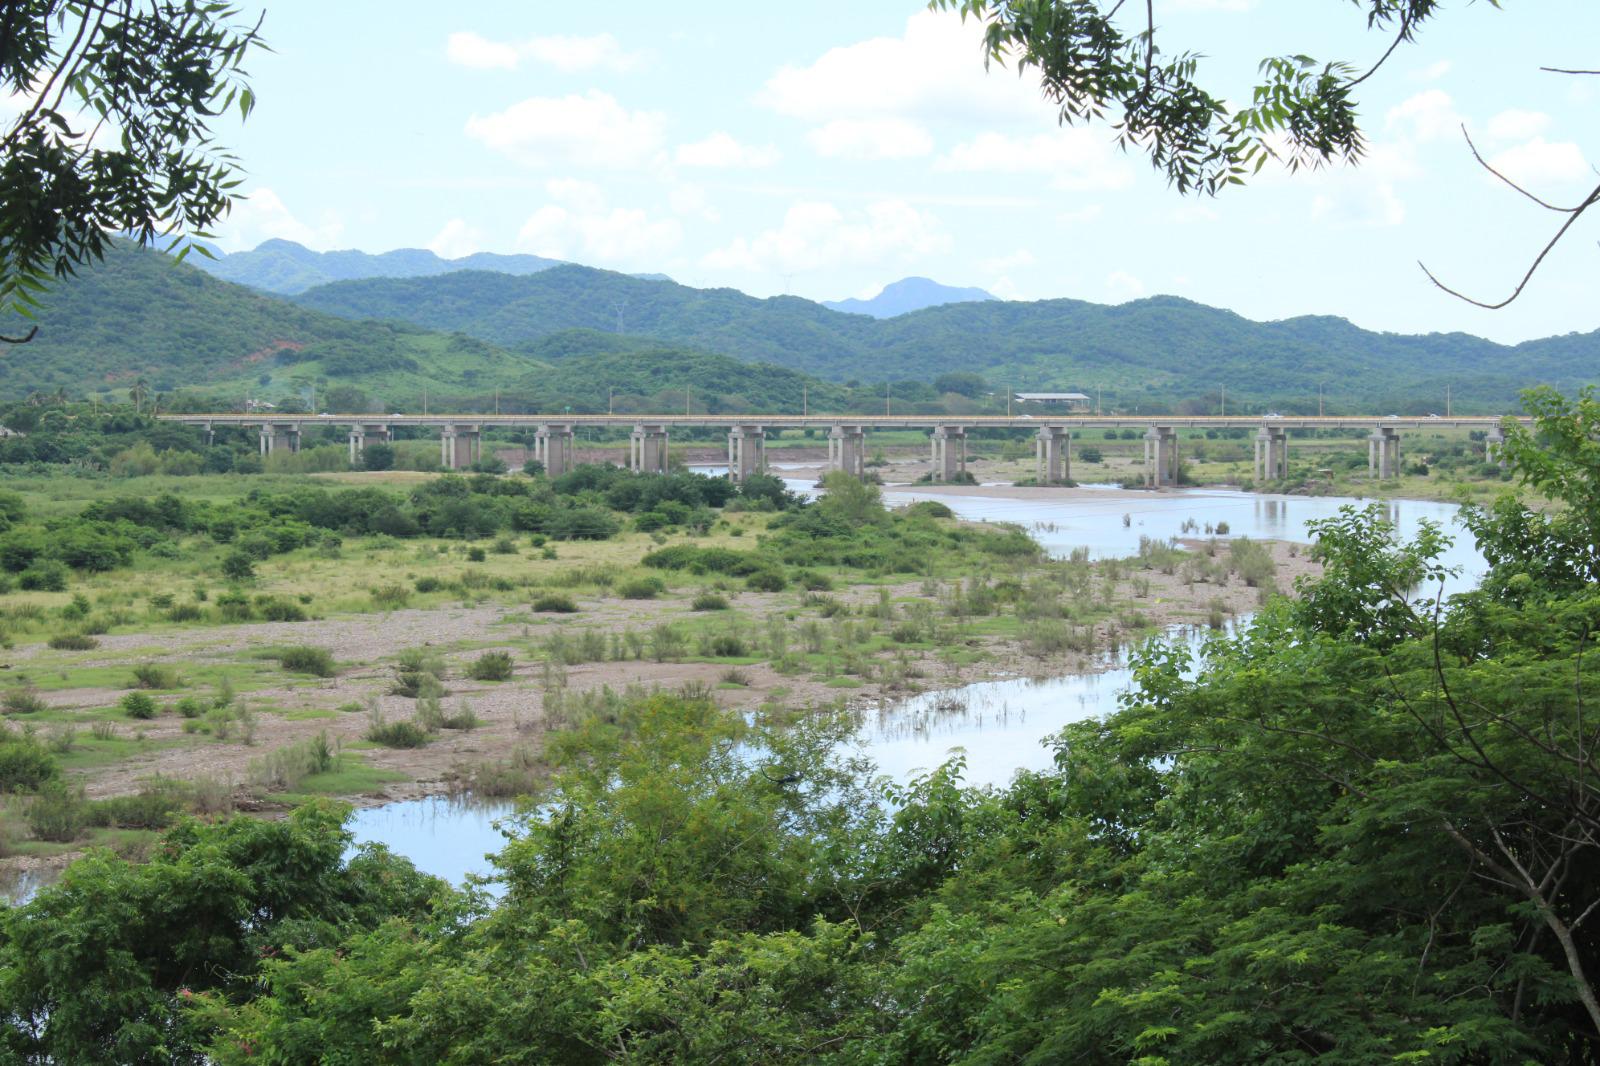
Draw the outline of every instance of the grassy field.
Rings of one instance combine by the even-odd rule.
[[[728,705],[805,711],[847,699],[880,701],[990,675],[1057,674],[1097,669],[1105,652],[1175,622],[1219,627],[1306,567],[1283,547],[1207,545],[1189,553],[1154,544],[1134,560],[1045,559],[1017,531],[964,526],[931,507],[886,514],[868,489],[852,518],[796,531],[797,513],[723,507],[705,528],[624,529],[605,539],[561,541],[507,531],[481,537],[334,536],[257,560],[246,579],[223,576],[237,542],[189,532],[103,572],[74,572],[64,591],[14,589],[1,597],[0,766],[34,757],[50,771],[38,782],[13,773],[0,823],[0,852],[33,859],[100,843],[135,850],[174,815],[288,807],[320,794],[367,800],[459,788],[513,791],[537,780],[544,737],[597,712],[625,688],[700,686]],[[14,480],[9,486],[44,523],[63,521],[96,501],[167,494],[222,504],[315,486],[416,490],[436,476],[402,471],[289,476]],[[667,548],[707,561],[676,568],[650,564]]]

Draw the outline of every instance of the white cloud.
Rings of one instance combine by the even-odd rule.
[[[1386,127],[1389,131],[1412,137],[1418,140],[1431,140],[1456,133],[1463,120],[1455,110],[1452,98],[1442,90],[1430,89],[1414,95],[1388,110],[1386,117]]]
[[[933,140],[926,130],[916,123],[901,118],[871,118],[867,119],[837,119],[808,132],[807,140],[821,156],[860,159],[892,159],[925,156],[933,150]]]
[[[1365,228],[1398,226],[1404,222],[1406,214],[1404,205],[1391,184],[1382,181],[1365,183],[1351,181],[1342,183],[1336,191],[1320,193],[1313,197],[1310,210],[1311,218],[1337,229]]]
[[[640,54],[625,51],[615,37],[608,33],[589,36],[553,36],[535,37],[519,41],[495,41],[473,32],[451,33],[446,42],[446,56],[450,62],[473,69],[515,69],[524,60],[532,60],[568,73],[596,69],[623,71],[634,69],[641,60]]]
[[[1413,80],[1424,81],[1436,81],[1448,74],[1452,68],[1452,62],[1447,59],[1439,59],[1421,70],[1413,72],[1410,76]]]
[[[1005,274],[1018,268],[1032,267],[1036,262],[1035,256],[1028,249],[1020,249],[1009,254],[995,257],[980,261],[978,265],[980,271],[990,274]]]
[[[466,124],[466,134],[493,150],[530,166],[569,165],[625,168],[640,165],[654,155],[663,142],[665,118],[658,112],[627,111],[613,96],[594,89],[582,95],[529,98],[488,116],[471,115]]]
[[[1546,142],[1543,138],[1535,137],[1525,143],[1508,149],[1491,156],[1488,161],[1496,170],[1518,184],[1529,188],[1544,184],[1569,182],[1581,178],[1592,179],[1593,173],[1580,148],[1572,142]]]
[[[1125,160],[1116,153],[1102,132],[1079,126],[1020,138],[987,130],[970,141],[958,145],[936,161],[935,168],[944,171],[973,172],[1040,172],[1050,174],[1053,187],[1069,190],[1100,190],[1124,187],[1132,182],[1133,176]]]
[[[674,213],[682,216],[700,219],[714,223],[720,221],[721,215],[710,203],[703,188],[699,185],[681,184],[672,188],[668,195],[669,206]]]
[[[952,12],[923,12],[909,16],[902,36],[874,38],[827,51],[807,67],[784,66],[769,79],[758,101],[778,113],[819,124],[841,119],[888,117],[981,125],[1054,119],[1054,108],[1043,102],[1035,79],[1019,78],[1014,70],[986,71],[980,50],[981,26]]]
[[[644,210],[609,206],[602,190],[590,183],[568,179],[548,181],[546,191],[552,202],[539,207],[524,223],[517,236],[517,248],[534,254],[610,267],[634,268],[659,266],[659,260],[678,246],[682,238],[682,227],[677,219],[652,219]]]
[[[459,218],[449,219],[426,247],[444,259],[456,259],[482,250],[484,242],[483,232]]]
[[[1099,204],[1090,204],[1080,208],[1056,214],[1056,221],[1068,225],[1074,225],[1093,221],[1099,218],[1103,212],[1103,207]]]
[[[711,269],[796,272],[843,266],[854,267],[927,256],[948,250],[951,242],[934,217],[919,211],[902,200],[882,200],[847,215],[830,202],[799,202],[790,207],[780,227],[767,230],[750,239],[741,237],[703,257],[703,264]]]
[[[1146,294],[1146,287],[1142,280],[1128,272],[1117,270],[1108,275],[1105,284],[1106,290],[1113,300],[1124,301],[1140,298]]]
[[[251,191],[245,199],[236,200],[217,241],[227,252],[251,248],[265,240],[277,238],[293,241],[318,250],[327,250],[337,241],[344,228],[340,216],[326,211],[315,224],[304,222],[295,216],[271,188],[262,187]]]
[[[1542,112],[1520,109],[1509,109],[1492,116],[1487,125],[1487,130],[1490,137],[1500,141],[1522,141],[1541,135],[1551,124],[1551,116]]]
[[[674,154],[675,161],[679,166],[715,168],[762,168],[771,166],[778,161],[780,154],[774,146],[769,145],[760,147],[743,144],[726,132],[718,131],[699,141],[678,146]]]

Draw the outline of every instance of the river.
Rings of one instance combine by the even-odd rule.
[[[1040,680],[1015,679],[981,682],[942,692],[926,693],[864,715],[857,741],[882,772],[899,781],[944,762],[953,748],[965,750],[967,782],[1003,786],[1019,769],[1047,769],[1053,755],[1043,741],[1069,723],[1112,710],[1131,676],[1120,662],[1105,672]],[[964,519],[1011,522],[1024,526],[1050,553],[1062,556],[1081,546],[1098,558],[1136,554],[1141,536],[1159,540],[1186,535],[1185,523],[1194,522],[1197,536],[1225,521],[1228,536],[1308,541],[1307,523],[1332,517],[1344,506],[1366,507],[1371,501],[1348,498],[1259,495],[1219,489],[1200,489],[1136,495],[1112,491],[1049,495],[986,495],[921,487],[885,489],[886,502],[896,506],[922,499],[940,500]],[[506,803],[486,804],[436,797],[356,811],[351,824],[358,842],[382,842],[423,869],[458,883],[468,874],[488,872],[487,854],[499,850],[504,840],[494,824],[513,809]],[[1481,577],[1486,565],[1457,521],[1457,505],[1430,501],[1390,500],[1379,504],[1402,537],[1413,537],[1426,520],[1441,525],[1456,538],[1443,561],[1461,571],[1449,591],[1468,587]],[[790,488],[811,494],[810,483],[790,480]]]

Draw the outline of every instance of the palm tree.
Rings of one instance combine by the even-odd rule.
[[[143,400],[149,396],[148,385],[144,378],[140,376],[129,390],[129,394],[135,405],[137,414],[141,411]]]

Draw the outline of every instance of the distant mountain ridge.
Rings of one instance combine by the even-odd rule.
[[[400,321],[469,335],[516,350],[565,329],[623,332],[715,352],[746,362],[769,362],[836,381],[927,381],[950,371],[976,371],[998,387],[1104,389],[1110,405],[1126,410],[1199,401],[1225,387],[1230,402],[1256,400],[1283,410],[1316,410],[1318,386],[1324,386],[1333,410],[1442,412],[1447,385],[1458,411],[1505,412],[1516,408],[1520,389],[1544,382],[1568,392],[1600,378],[1600,331],[1506,345],[1464,334],[1403,335],[1368,331],[1333,315],[1263,322],[1173,296],[1157,296],[1112,306],[1067,299],[1021,302],[993,300],[947,304],[882,319],[838,312],[795,296],[758,299],[730,289],[696,289],[670,282],[643,282],[624,275],[566,264],[525,278],[486,273],[455,273],[437,277],[343,282],[308,291],[295,299],[305,306],[350,318]]]
[[[995,296],[980,288],[945,286],[924,277],[911,276],[887,285],[873,299],[863,300],[853,298],[837,301],[822,301],[821,306],[844,313],[862,314],[881,319],[892,317],[945,304],[997,300]]]
[[[271,239],[251,250],[231,253],[217,253],[214,259],[194,255],[188,260],[206,272],[223,280],[289,296],[326,283],[347,280],[433,276],[461,270],[492,271],[512,275],[528,275],[559,265],[561,261],[533,255],[507,255],[481,252],[455,259],[446,259],[427,249],[406,248],[375,254],[354,250],[318,252],[290,240]]]

